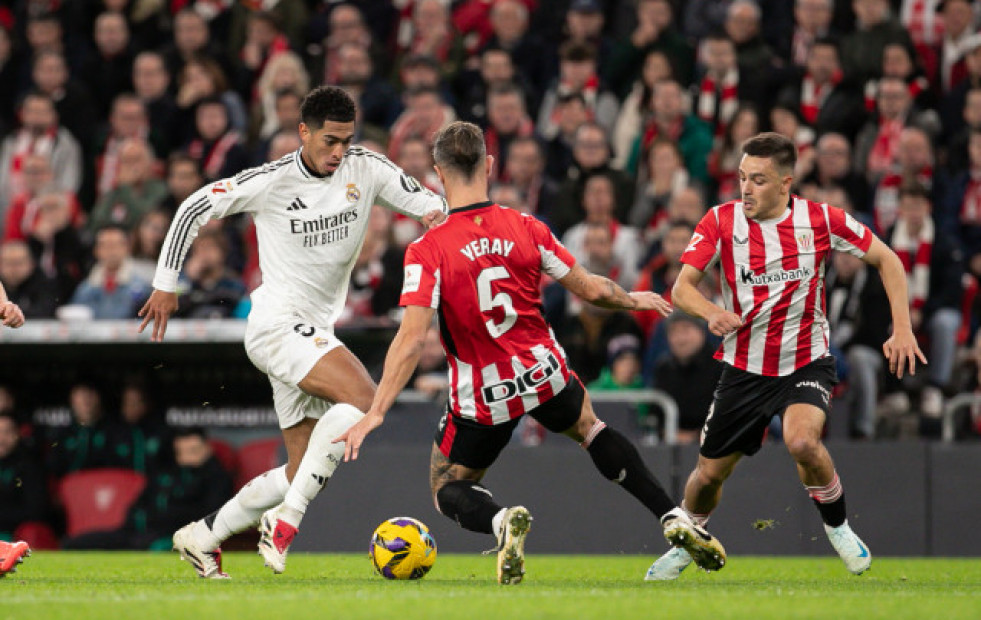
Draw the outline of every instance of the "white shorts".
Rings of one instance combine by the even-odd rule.
[[[344,344],[335,336],[332,328],[311,325],[294,316],[285,315],[273,320],[249,318],[244,343],[247,354],[255,366],[267,375],[272,386],[274,407],[282,429],[289,428],[298,424],[306,417],[319,418],[335,403],[304,393],[297,385],[326,353]]]

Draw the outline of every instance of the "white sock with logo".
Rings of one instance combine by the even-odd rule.
[[[364,417],[364,414],[352,405],[341,403],[330,408],[317,423],[312,432],[307,449],[301,461],[296,474],[285,496],[283,503],[285,509],[278,515],[297,529],[309,503],[322,489],[334,472],[343,457],[346,443],[332,443],[332,441]]]
[[[285,471],[287,466],[283,465],[258,476],[245,485],[236,495],[219,509],[210,525],[210,530],[218,541],[213,547],[209,544],[204,546],[211,548],[217,547],[220,543],[233,535],[256,525],[264,511],[282,502],[289,486]]]

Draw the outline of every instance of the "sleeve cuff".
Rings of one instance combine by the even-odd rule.
[[[165,269],[158,269],[152,283],[154,289],[172,293],[176,292],[179,272],[175,270]]]

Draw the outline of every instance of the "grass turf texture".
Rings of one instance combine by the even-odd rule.
[[[0,580],[0,620],[53,618],[166,620],[182,618],[240,619],[365,618],[425,619],[544,618],[618,620],[622,618],[762,619],[813,618],[818,619],[981,618],[981,559],[875,558],[870,572],[860,577],[851,576],[836,557],[811,558],[735,557],[720,573],[708,574],[689,568],[676,583],[651,583],[641,580],[651,559],[644,556],[528,556],[526,581],[517,586],[502,587],[494,582],[494,556],[442,554],[428,577],[416,582],[389,582],[374,574],[366,554],[292,554],[285,574],[273,576],[254,553],[228,553],[223,563],[234,579],[227,581],[202,581],[174,554],[37,552],[12,575]]]

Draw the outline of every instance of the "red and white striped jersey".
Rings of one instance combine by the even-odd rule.
[[[766,376],[784,376],[828,353],[829,329],[825,313],[824,277],[826,261],[832,249],[846,251],[861,258],[871,247],[873,232],[839,208],[806,200],[792,195],[784,216],[766,221],[756,221],[745,217],[741,201],[733,201],[714,207],[702,218],[681,261],[704,272],[719,261],[722,274],[722,295],[726,309],[740,315],[744,322],[738,330],[726,336],[715,357],[739,369]]]
[[[405,275],[400,304],[437,308],[441,339],[448,360],[450,389],[449,406],[451,414],[487,425],[500,424],[528,412],[563,389],[571,377],[564,352],[543,316],[539,286],[543,272],[556,279],[566,276],[576,261],[541,221],[487,201],[451,211],[448,220],[408,246],[405,261]]]

